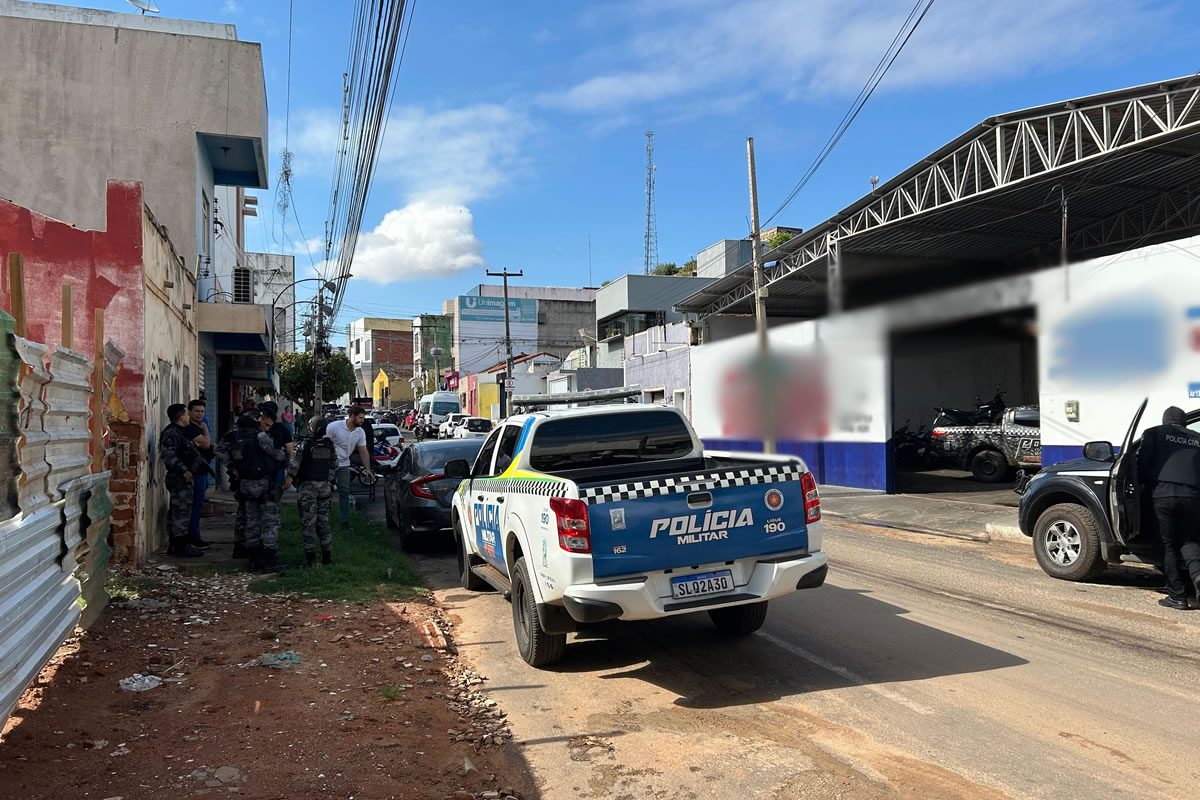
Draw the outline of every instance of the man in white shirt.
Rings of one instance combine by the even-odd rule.
[[[331,422],[327,428],[326,435],[333,443],[337,458],[336,484],[338,489],[341,527],[348,531],[350,511],[350,459],[354,451],[358,453],[360,461],[364,466],[368,480],[372,477],[371,460],[364,431],[362,427],[365,420],[365,410],[358,406],[351,406],[345,420]]]

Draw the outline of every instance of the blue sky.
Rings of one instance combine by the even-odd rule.
[[[644,130],[655,130],[659,259],[682,262],[718,239],[745,236],[749,226],[744,137],[755,136],[763,218],[778,206],[827,138],[912,7],[912,0],[627,0],[501,3],[484,0],[417,0],[414,23],[363,227],[352,280],[337,324],[365,315],[405,317],[440,310],[441,302],[483,281],[485,268],[525,269],[527,285],[589,285],[588,242],[591,238],[592,285],[641,268],[644,215]],[[809,228],[867,192],[871,174],[887,179],[982,119],[1006,111],[1196,72],[1200,62],[1188,33],[1200,23],[1200,4],[1175,0],[939,0],[834,154],[775,223]],[[352,0],[294,0],[290,116],[287,111],[288,1],[284,0],[157,0],[164,15],[236,23],[240,39],[262,42],[268,91],[272,182],[248,231],[247,249],[297,252],[297,273],[310,269],[303,232],[314,242],[325,226]],[[272,209],[285,128],[287,145],[294,153],[294,213],[285,222]],[[97,0],[71,4],[125,11],[125,0]]]

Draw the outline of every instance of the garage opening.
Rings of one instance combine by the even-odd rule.
[[[897,332],[890,337],[892,418],[893,424],[889,458],[891,492],[943,495],[950,499],[1015,506],[1019,497],[1011,490],[1017,470],[1033,471],[1040,459],[1040,443],[1036,316],[1033,307],[962,320],[951,324]]]

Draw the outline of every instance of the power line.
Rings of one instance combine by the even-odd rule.
[[[859,114],[929,11],[935,0],[918,0],[874,70],[816,158],[780,205],[762,224],[766,228],[788,206],[809,182],[830,155]]]

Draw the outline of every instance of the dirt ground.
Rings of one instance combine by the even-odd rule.
[[[250,593],[244,574],[193,576],[186,570],[165,565],[125,576],[129,599],[116,601],[92,629],[67,643],[26,693],[0,739],[0,796],[16,798],[132,800],[182,797],[422,799],[531,798],[537,793],[512,740],[502,713],[484,693],[487,680],[463,668],[446,638],[450,625],[431,601],[352,603]],[[118,681],[136,673],[159,677],[162,684],[143,693],[121,689]],[[263,656],[281,658],[283,669],[255,663]]]

